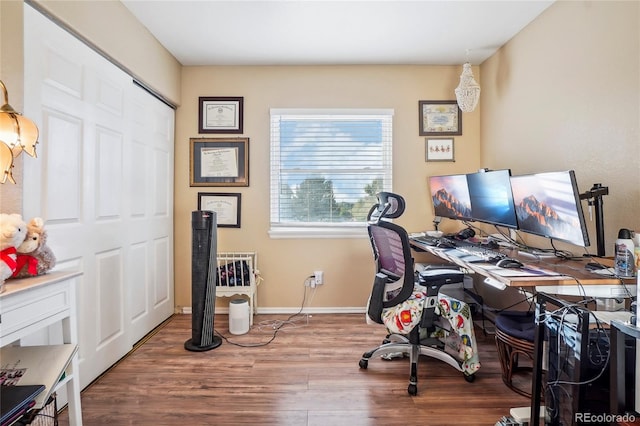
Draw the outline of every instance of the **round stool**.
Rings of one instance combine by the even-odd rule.
[[[495,322],[496,330],[496,344],[502,372],[502,379],[506,386],[519,394],[531,398],[530,387],[525,390],[514,385],[513,380],[514,373],[527,372],[532,372],[532,366],[518,366],[519,355],[527,356],[533,363],[535,326],[534,316],[534,312],[514,311],[505,311],[497,315]]]

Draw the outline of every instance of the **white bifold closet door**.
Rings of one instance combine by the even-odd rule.
[[[39,125],[40,135],[36,158],[24,158],[23,214],[27,220],[37,215],[45,219],[49,244],[57,258],[57,269],[82,270],[77,291],[78,311],[80,384],[83,388],[127,353],[137,341],[172,314],[174,309],[173,254],[173,186],[174,110],[135,84],[129,75],[29,6],[25,6],[25,114]]]

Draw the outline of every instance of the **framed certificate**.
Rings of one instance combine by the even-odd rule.
[[[198,193],[198,210],[203,210],[214,211],[216,214],[217,227],[223,227],[241,228],[241,193]]]
[[[419,101],[419,135],[424,136],[445,136],[462,135],[462,114],[457,103],[454,99],[453,101]]]
[[[243,133],[243,97],[199,97],[199,133],[218,133],[239,134]]]
[[[191,138],[190,143],[190,186],[249,186],[249,138]]]

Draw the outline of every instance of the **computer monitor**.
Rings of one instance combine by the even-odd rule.
[[[517,229],[517,221],[510,180],[510,169],[503,170],[483,171],[466,175],[467,179],[473,220],[476,221],[505,227],[513,229]]]
[[[472,220],[471,204],[467,182],[467,176],[463,174],[456,175],[434,176],[429,177],[429,186],[435,215],[447,218],[461,220]]]
[[[552,239],[564,241],[579,246],[588,247],[590,243],[579,195],[574,170],[550,172],[510,177],[519,230]]]

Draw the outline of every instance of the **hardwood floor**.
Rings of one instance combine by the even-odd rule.
[[[476,333],[482,366],[474,382],[468,383],[461,374],[442,362],[424,357],[419,362],[418,396],[408,396],[408,359],[388,361],[371,359],[367,370],[361,370],[358,365],[361,355],[380,343],[385,334],[383,326],[365,324],[364,314],[315,315],[298,316],[295,323],[284,322],[286,315],[256,315],[253,329],[246,335],[236,336],[228,334],[227,315],[215,315],[215,329],[230,339],[217,348],[206,352],[191,352],[184,349],[184,342],[191,337],[191,316],[177,314],[160,327],[130,354],[82,392],[83,423],[88,426],[111,425],[282,425],[335,426],[386,425],[493,425],[513,407],[528,405],[528,400],[503,385],[493,335],[486,336],[480,331]],[[230,343],[249,345],[270,342],[276,327],[281,327],[269,344],[256,347],[241,347]],[[60,426],[68,426],[68,417],[65,409],[60,415]]]

